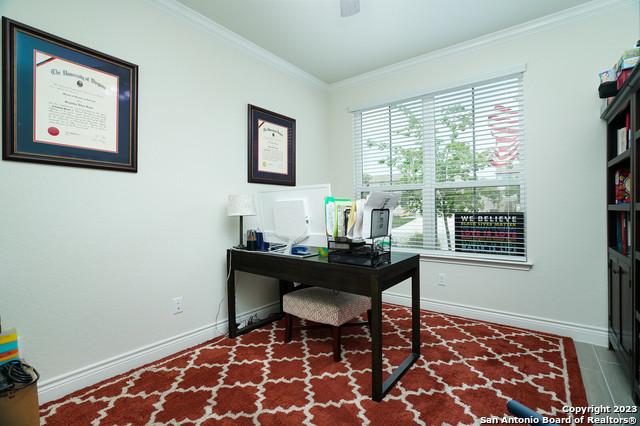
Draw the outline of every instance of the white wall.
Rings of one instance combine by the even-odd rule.
[[[482,76],[525,63],[528,68],[524,75],[527,184],[528,256],[534,267],[528,272],[452,264],[423,262],[421,270],[422,297],[446,303],[426,306],[468,305],[485,310],[516,313],[520,316],[545,318],[564,323],[575,323],[600,332],[599,343],[606,344],[603,331],[607,323],[605,208],[605,127],[599,118],[600,104],[597,94],[597,72],[613,64],[622,50],[633,46],[639,36],[637,2],[627,1],[590,15],[544,27],[537,32],[492,42],[460,53],[446,55],[385,74],[333,88],[330,99],[331,147],[335,170],[353,170],[352,149],[352,120],[346,109],[396,99],[402,95],[423,93],[460,82],[470,82]],[[335,195],[353,195],[353,173],[333,174],[332,184]],[[436,286],[437,276],[441,271],[447,274],[447,287]],[[390,291],[407,295],[408,286]]]
[[[326,150],[328,98],[326,90],[277,70],[232,44],[147,1],[67,0],[63,2],[6,0],[0,1],[0,14],[139,65],[139,170],[138,174],[0,161],[0,313],[4,325],[18,327],[27,359],[40,371],[44,380],[212,323],[220,300],[224,296],[225,248],[237,243],[238,219],[225,216],[227,194],[238,192],[255,192],[267,186],[246,184],[247,104],[251,103],[297,119],[297,176],[299,185],[324,183],[329,158]],[[241,275],[239,311],[274,301],[275,285],[248,288],[249,275]],[[184,314],[173,316],[170,301],[176,296],[184,296]],[[226,318],[226,303],[219,318]]]

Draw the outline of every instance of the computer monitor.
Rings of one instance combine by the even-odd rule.
[[[320,247],[327,247],[324,213],[324,201],[326,197],[331,196],[331,184],[323,184],[265,191],[257,193],[257,206],[258,219],[265,241],[271,244],[285,244],[290,245],[293,241],[305,246]]]

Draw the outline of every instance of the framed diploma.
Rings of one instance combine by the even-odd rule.
[[[295,154],[296,120],[249,104],[248,109],[248,181],[252,183],[261,183],[292,186],[296,186]]]
[[[129,63],[3,17],[3,159],[136,172],[137,168],[137,89],[138,67]]]

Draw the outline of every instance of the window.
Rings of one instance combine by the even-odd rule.
[[[462,253],[466,256],[503,257],[526,260],[525,231],[525,201],[522,86],[522,73],[512,75],[446,91],[438,92],[354,112],[355,185],[356,197],[365,196],[373,190],[400,191],[400,201],[394,212],[392,237],[395,246],[439,253]]]

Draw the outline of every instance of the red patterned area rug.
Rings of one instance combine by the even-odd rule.
[[[343,333],[343,362],[333,363],[329,329],[304,330],[289,344],[283,343],[283,323],[279,322],[251,332],[235,340],[219,338],[87,388],[41,407],[42,425],[138,425],[153,424],[224,425],[329,425],[358,424],[391,425],[421,424],[436,425],[479,424],[482,417],[506,415],[506,401],[513,399],[552,417],[564,417],[563,406],[586,406],[587,402],[573,342],[568,338],[426,311],[422,311],[422,357],[379,404],[370,399],[370,341],[367,327],[346,328]],[[410,311],[405,307],[384,305],[384,365],[388,375],[410,352]]]

